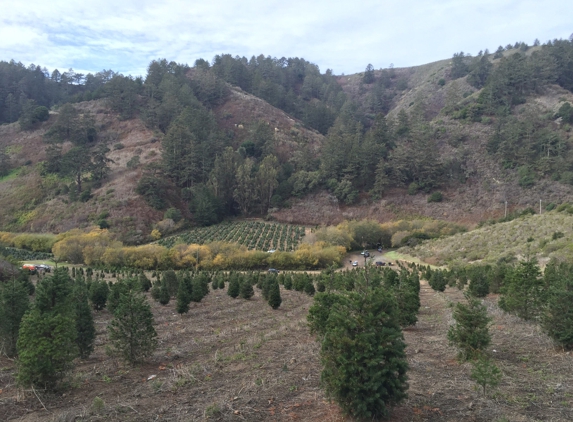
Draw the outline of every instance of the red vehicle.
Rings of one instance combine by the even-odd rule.
[[[37,270],[35,265],[33,264],[24,264],[22,267],[23,270],[27,270],[31,273],[35,273]]]

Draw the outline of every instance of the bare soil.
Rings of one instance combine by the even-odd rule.
[[[106,354],[107,337],[106,330],[111,315],[105,310],[95,314],[97,333],[95,353],[85,361],[78,360],[63,389],[58,394],[21,389],[15,386],[15,361],[0,356],[0,420],[37,421],[111,420],[132,421],[200,421],[205,420],[232,421],[347,421],[336,405],[328,402],[320,388],[319,345],[309,333],[305,317],[313,299],[301,293],[282,290],[283,304],[274,312],[257,292],[251,300],[232,299],[222,290],[211,291],[202,303],[193,305],[188,315],[181,317],[174,312],[174,301],[164,307],[151,301],[159,339],[158,351],[142,366],[131,367]],[[496,304],[498,298],[491,296],[484,300],[493,319],[491,329],[493,340],[488,352],[503,373],[501,385],[485,396],[470,378],[471,364],[457,362],[455,349],[449,346],[446,339],[447,327],[453,322],[449,305],[463,299],[463,292],[449,287],[445,293],[435,293],[423,280],[421,291],[421,306],[418,323],[404,331],[409,365],[409,398],[393,410],[390,421],[573,421],[573,355],[557,350],[537,326],[501,312]],[[96,397],[102,400],[98,407]]]

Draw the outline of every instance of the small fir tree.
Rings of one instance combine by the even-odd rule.
[[[189,286],[188,288],[187,283],[190,283],[190,280],[183,278],[180,283],[177,295],[176,311],[181,315],[188,313],[189,309],[189,305],[191,301],[191,296]]]
[[[168,270],[163,273],[162,282],[166,287],[168,291],[170,297],[175,297],[178,291],[179,283],[177,276],[174,270]]]
[[[247,300],[251,298],[254,294],[254,290],[250,280],[247,278],[242,281],[242,282],[240,286],[240,297]]]
[[[32,307],[24,316],[21,323],[17,345],[19,357],[17,381],[24,386],[32,385],[50,389],[54,388],[72,366],[72,362],[78,354],[76,343],[77,334],[75,320],[76,316],[72,296],[72,280],[64,269],[56,269],[52,276],[44,278],[38,286],[36,293],[36,299]]]
[[[160,287],[159,290],[159,296],[158,300],[160,304],[165,306],[166,305],[170,302],[171,296],[169,292],[169,290],[166,284],[167,283],[162,282]]]
[[[492,360],[482,355],[478,360],[473,363],[473,368],[471,374],[471,378],[476,381],[476,383],[482,387],[484,396],[486,395],[486,391],[487,387],[494,388],[501,382],[502,373]]]
[[[545,284],[540,271],[539,267],[535,261],[531,260],[525,262],[521,262],[514,268],[509,270],[506,274],[499,301],[500,308],[509,313],[513,313],[526,320],[530,320],[537,319],[544,303],[545,293]]]
[[[147,292],[151,289],[152,285],[151,281],[147,278],[143,271],[139,274],[138,280],[139,280],[140,287],[142,292]]]
[[[107,303],[107,299],[109,294],[109,288],[107,283],[103,280],[97,281],[97,280],[91,283],[89,294],[94,310],[101,310],[105,308]]]
[[[447,280],[442,271],[440,270],[435,270],[431,272],[431,276],[428,281],[430,286],[433,290],[441,292],[445,291],[445,289],[447,285]]]
[[[545,332],[559,345],[568,350],[573,349],[573,265],[565,264],[557,264],[552,262],[545,268],[545,273],[552,272],[554,274],[548,288],[547,303],[542,316],[542,326]]]
[[[313,280],[308,280],[305,285],[304,290],[305,293],[310,296],[314,296],[316,290],[312,281]]]
[[[229,284],[227,292],[228,295],[233,298],[237,298],[239,296],[240,292],[240,285],[238,280],[236,277],[232,277],[229,282]]]
[[[268,302],[272,309],[278,309],[282,302],[279,285],[276,279],[266,281],[269,285]]]
[[[28,290],[24,283],[14,278],[13,280],[5,283],[0,283],[0,344],[7,356],[12,357],[16,356],[17,352],[16,348],[21,321],[24,315],[29,308],[30,302],[28,295]]]
[[[388,407],[405,399],[408,386],[406,372],[408,368],[402,332],[398,324],[396,303],[391,294],[382,287],[373,288],[357,277],[354,281],[356,291],[341,291],[332,302],[329,310],[322,305],[324,312],[314,312],[312,307],[309,315],[323,315],[315,321],[322,320],[328,314],[325,325],[322,321],[314,331],[322,338],[321,357],[323,368],[321,379],[326,389],[327,396],[335,400],[345,412],[357,419],[369,420],[384,417],[389,413]],[[329,295],[317,294],[319,300]]]
[[[133,365],[141,361],[152,354],[157,346],[157,334],[153,326],[154,320],[151,309],[144,296],[131,290],[121,296],[119,304],[114,314],[114,317],[108,326],[109,337],[112,350],[119,354],[125,361]]]
[[[448,340],[459,349],[458,357],[462,360],[469,360],[477,358],[481,353],[491,342],[491,336],[489,332],[489,326],[491,319],[487,314],[487,309],[478,299],[467,296],[468,304],[456,303],[453,313],[455,324],[451,326],[447,334]]]
[[[78,280],[75,285],[74,294],[76,316],[76,332],[77,330],[76,344],[78,348],[80,358],[87,359],[92,352],[93,352],[96,333],[92,312],[88,303],[88,294],[87,287],[83,280]]]

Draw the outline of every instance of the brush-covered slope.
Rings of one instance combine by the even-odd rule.
[[[399,250],[415,256],[429,263],[436,264],[454,264],[482,262],[490,264],[503,261],[508,262],[518,259],[537,258],[541,264],[545,264],[552,258],[569,262],[573,260],[573,216],[571,207],[564,205],[554,211],[533,215],[529,214],[516,218],[511,221],[484,226],[466,233],[459,233],[450,237],[428,241],[411,248],[406,247]]]

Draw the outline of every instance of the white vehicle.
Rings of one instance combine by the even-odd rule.
[[[353,261],[352,264],[352,266],[357,267],[358,265],[358,261]]]
[[[266,252],[268,253],[273,253],[277,251],[275,249],[271,249]]]

